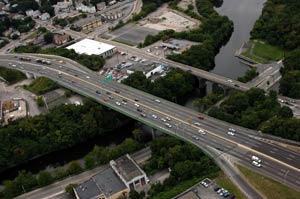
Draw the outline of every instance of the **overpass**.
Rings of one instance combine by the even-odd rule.
[[[213,152],[217,151],[222,154],[226,154],[231,156],[242,164],[258,172],[271,177],[296,189],[300,189],[300,153],[292,151],[274,143],[266,142],[259,132],[237,126],[206,116],[203,120],[199,119],[197,112],[165,100],[156,97],[146,93],[116,82],[112,81],[107,84],[103,83],[104,78],[90,71],[83,71],[68,67],[66,67],[54,62],[50,65],[42,65],[33,61],[20,61],[18,55],[0,55],[0,65],[35,74],[38,76],[45,76],[54,80],[63,86],[83,95],[94,99],[101,104],[126,115],[153,128],[153,131],[158,130],[192,143],[196,145],[209,154],[214,154]],[[251,165],[251,155],[256,155],[262,159],[262,167],[260,168]],[[229,128],[233,128],[237,131],[235,136],[226,134]],[[12,64],[17,65],[12,68]],[[218,157],[212,155],[214,159]],[[69,65],[73,65],[70,61]]]

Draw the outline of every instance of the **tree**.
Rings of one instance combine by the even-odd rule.
[[[45,186],[51,184],[54,180],[54,179],[51,174],[52,173],[50,173],[47,171],[41,171],[38,175],[37,182],[38,180],[38,185],[41,186]]]
[[[68,166],[67,170],[66,171],[69,175],[78,174],[82,172],[83,170],[79,162],[77,161],[73,161],[69,163]]]
[[[284,118],[292,118],[293,116],[293,111],[291,110],[292,109],[286,106],[285,106],[281,107],[281,108],[279,112],[279,116],[283,117]]]
[[[132,199],[143,199],[144,197],[136,191],[134,190],[130,190],[129,194],[129,198]]]
[[[133,136],[135,140],[140,141],[141,139],[141,133],[142,133],[140,129],[134,129],[132,132]]]
[[[44,100],[42,96],[38,96],[36,100],[36,101],[39,107],[40,106],[41,107],[45,105],[45,104]]]
[[[75,197],[75,194],[73,189],[77,187],[77,184],[69,184],[65,187],[65,191],[70,195],[74,197]]]
[[[44,41],[49,44],[50,43],[52,43],[53,42],[54,34],[50,32],[47,32],[44,36]]]

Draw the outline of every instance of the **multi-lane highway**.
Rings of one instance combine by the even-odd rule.
[[[31,61],[21,61],[18,55],[0,55],[0,65],[25,71],[48,77],[58,82],[64,86],[84,95],[93,98],[102,104],[144,123],[152,127],[200,146],[203,150],[210,151],[212,148],[221,152],[231,155],[241,163],[248,166],[257,171],[267,175],[294,188],[299,189],[300,185],[300,154],[282,147],[278,145],[264,142],[261,138],[259,132],[235,126],[225,122],[206,116],[202,119],[199,119],[199,113],[165,100],[158,98],[143,92],[112,81],[107,84],[103,83],[103,78],[92,72],[84,72],[63,66],[54,62],[50,65],[42,65],[34,61],[34,57]],[[256,155],[262,159],[262,167],[256,167],[251,164],[251,155]],[[233,128],[237,131],[234,136],[227,133],[229,128]]]

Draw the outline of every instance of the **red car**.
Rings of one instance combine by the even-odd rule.
[[[205,119],[204,118],[202,115],[198,115],[197,118],[201,120]]]
[[[107,102],[110,100],[108,98],[104,98],[104,101]]]

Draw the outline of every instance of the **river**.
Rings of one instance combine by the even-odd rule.
[[[224,15],[229,17],[233,21],[234,25],[234,31],[230,39],[226,45],[221,48],[219,53],[214,60],[216,65],[212,72],[220,75],[235,79],[238,77],[243,75],[248,68],[248,67],[240,62],[234,55],[236,51],[240,48],[243,43],[249,40],[251,31],[255,22],[261,14],[264,3],[267,0],[224,0],[224,1],[221,7],[215,9],[220,15]]]

